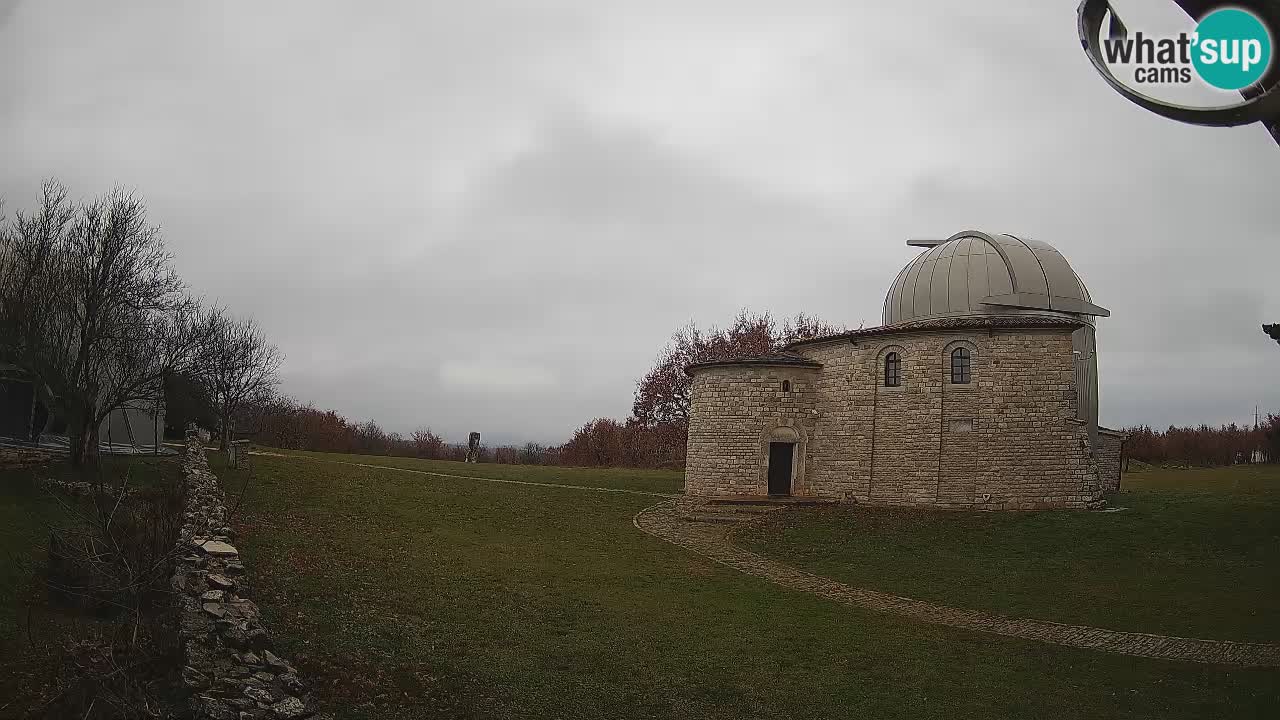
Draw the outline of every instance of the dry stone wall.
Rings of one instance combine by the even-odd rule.
[[[803,430],[793,494],[878,504],[1020,509],[1090,506],[1102,497],[1101,475],[1109,471],[1112,440],[1104,434],[1097,456],[1091,455],[1087,428],[1076,419],[1077,399],[1070,327],[1053,329],[925,330],[892,333],[797,347],[792,351],[822,364],[820,369],[739,365],[705,367],[694,371],[686,482],[689,495],[764,494],[769,427],[791,422]],[[968,384],[950,383],[950,351],[963,345],[972,357],[972,381]],[[897,352],[901,360],[901,387],[883,386],[883,359],[888,352]],[[792,379],[793,398],[780,393],[781,380]]]
[[[183,681],[190,694],[190,709],[195,720],[242,720],[257,719],[294,720],[322,718],[293,665],[272,652],[272,639],[263,625],[258,607],[248,596],[244,565],[235,546],[220,485],[208,465],[203,446],[208,434],[189,432],[184,467],[186,487],[185,519],[179,541],[179,560],[171,583],[180,604],[180,640],[185,657]]]

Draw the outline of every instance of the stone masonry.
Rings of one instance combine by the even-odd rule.
[[[1120,433],[1103,430],[1094,454],[1086,425],[1076,419],[1078,398],[1071,336],[1078,322],[993,323],[953,330],[947,323],[923,323],[901,328],[879,328],[792,347],[793,359],[694,366],[686,486],[690,496],[765,495],[769,440],[781,428],[793,429],[798,437],[791,495],[889,505],[926,505],[987,509],[1026,509],[1091,506],[1118,485]],[[972,383],[950,383],[950,353],[959,346],[969,350],[972,361]],[[901,359],[901,386],[887,388],[883,381],[884,357],[896,351]]]
[[[220,485],[208,466],[203,444],[208,436],[202,432],[189,432],[185,460],[186,504],[185,520],[178,543],[179,559],[171,582],[180,606],[180,640],[185,657],[183,681],[190,694],[191,716],[197,720],[243,720],[256,719],[293,720],[322,718],[292,664],[272,652],[272,642],[255,603],[249,597],[244,577],[245,569],[235,546]]]
[[[1101,447],[1101,451],[1098,456],[1098,470],[1100,482],[1105,492],[1113,492],[1119,490],[1124,456],[1124,447],[1126,436],[1123,432],[1100,428],[1099,436]]]
[[[819,379],[818,368],[778,366],[729,366],[695,374],[693,380],[693,402],[687,451],[686,487],[691,494],[702,495],[765,494],[768,450],[772,430],[785,427],[793,430],[800,438],[796,452],[796,464],[800,466],[793,493],[806,495],[803,468],[808,436],[812,433],[818,417],[816,384]],[[789,383],[789,391],[782,390],[784,380]]]

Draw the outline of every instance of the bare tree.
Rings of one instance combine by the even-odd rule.
[[[420,427],[414,430],[411,437],[416,457],[431,459],[441,459],[445,443],[442,438],[437,435],[428,427]]]
[[[0,216],[0,333],[0,357],[16,363],[29,351],[41,328],[49,322],[57,295],[59,276],[50,270],[55,254],[66,244],[68,231],[76,211],[67,197],[67,189],[50,179],[43,183],[39,207],[30,215],[19,211],[11,223]]]
[[[203,361],[204,367],[203,375],[217,410],[220,429],[220,449],[226,450],[234,420],[246,405],[269,402],[279,382],[278,373],[283,358],[278,348],[267,341],[265,334],[252,318],[236,319],[219,312],[214,315],[214,330]]]
[[[207,314],[188,294],[173,266],[158,228],[148,224],[142,199],[120,189],[86,203],[72,204],[63,186],[51,181],[44,183],[40,208],[31,215],[20,214],[0,234],[0,315],[6,335],[4,351],[9,360],[35,376],[38,390],[56,401],[67,417],[73,465],[96,460],[99,425],[114,409],[146,403],[148,408],[159,402],[165,376],[193,368],[212,328]]]

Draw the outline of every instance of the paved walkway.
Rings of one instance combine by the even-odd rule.
[[[1038,620],[1012,618],[986,612],[956,608],[851,586],[804,571],[735,546],[731,541],[732,524],[692,522],[684,519],[673,501],[666,501],[640,511],[632,521],[638,529],[744,573],[764,579],[785,588],[808,592],[841,603],[894,614],[918,621],[1073,647],[1158,659],[1245,666],[1280,666],[1280,645],[1186,638],[1112,630]]]

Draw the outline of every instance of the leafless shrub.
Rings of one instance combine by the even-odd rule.
[[[56,651],[61,655],[56,685],[60,688],[43,712],[45,717],[153,718],[166,717],[171,676],[181,664],[175,640],[169,588],[183,516],[183,498],[180,486],[130,490],[128,474],[116,484],[100,480],[91,496],[59,500],[69,520],[63,525],[50,528],[46,582],[51,601],[84,611],[95,621],[83,623],[74,634],[62,633]]]
[[[181,717],[178,699],[173,694],[173,688],[177,686],[176,671],[184,662],[172,628],[157,622],[132,627],[124,623],[109,624],[78,622],[74,632],[65,633],[48,649],[55,660],[56,674],[51,683],[54,688],[45,704],[29,713],[30,718],[97,720],[150,720]]]
[[[130,493],[128,474],[117,484],[98,483],[98,490],[82,504],[59,498],[71,522],[66,526],[50,528],[48,587],[53,594],[111,614],[130,614],[136,617],[166,598],[168,580],[172,572],[176,541],[183,519],[181,486],[146,489]]]

